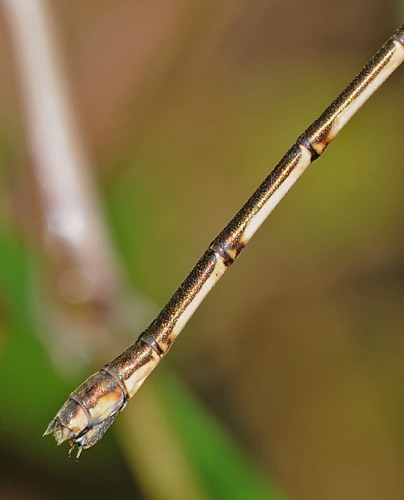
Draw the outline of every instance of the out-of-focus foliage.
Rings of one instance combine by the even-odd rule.
[[[282,203],[235,266],[202,305],[162,367],[137,395],[105,438],[76,463],[50,440],[39,437],[70,391],[98,366],[99,359],[80,376],[64,377],[37,336],[42,323],[36,303],[49,304],[41,284],[48,268],[38,232],[35,191],[18,102],[18,88],[3,24],[0,47],[2,116],[0,122],[0,311],[0,497],[5,498],[160,498],[150,483],[159,473],[146,449],[153,450],[155,463],[164,457],[168,472],[179,464],[166,455],[163,437],[144,443],[129,440],[129,420],[136,417],[141,425],[154,417],[146,398],[156,404],[185,463],[184,499],[195,485],[195,498],[402,498],[404,379],[403,249],[404,177],[401,137],[404,129],[403,72],[398,72],[373,98]],[[208,244],[261,181],[299,133],[322,111],[401,20],[393,17],[398,3],[379,0],[334,3],[324,19],[324,1],[286,2],[195,2],[65,1],[52,2],[86,139],[90,145],[106,218],[129,284],[163,305]],[[184,381],[178,384],[168,368]]]

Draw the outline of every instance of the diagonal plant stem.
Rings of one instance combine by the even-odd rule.
[[[105,224],[85,143],[78,127],[73,104],[63,67],[51,10],[45,1],[39,0],[2,0],[17,64],[27,136],[41,208],[41,230],[48,265],[53,266],[54,280],[52,294],[58,293],[61,299],[52,306],[62,308],[62,314],[53,315],[53,334],[63,332],[57,339],[49,339],[55,352],[56,365],[61,369],[66,361],[77,365],[80,361],[88,365],[98,357],[104,357],[110,346],[116,343],[116,333],[129,331],[137,328],[156,308],[153,302],[138,292],[129,295],[124,285],[119,264]],[[201,484],[190,464],[184,462],[184,453],[179,444],[168,440],[165,445],[172,464],[164,486],[160,481],[161,475],[152,466],[142,473],[141,479],[146,489],[158,498],[175,499],[187,492],[194,498],[205,498]],[[126,431],[141,443],[143,434],[162,437],[167,434],[168,423],[164,417],[164,408],[159,408],[162,413],[157,419],[153,408],[159,405],[154,391],[150,391],[144,410],[145,415],[143,428],[135,425],[136,420],[129,415],[125,425]],[[136,470],[142,462],[148,463],[153,461],[152,451],[149,446],[139,445],[137,455],[127,454]],[[83,305],[77,322],[71,313],[71,303]],[[94,322],[94,310],[101,316]],[[130,316],[127,310],[130,305],[132,310]],[[100,331],[105,337],[100,339]]]
[[[51,296],[56,296],[53,320],[59,324],[59,328],[51,328],[52,334],[48,339],[59,362],[78,367],[80,361],[85,363],[110,349],[113,330],[117,334],[128,329],[128,310],[120,304],[125,304],[121,274],[107,230],[103,221],[101,206],[91,174],[91,167],[88,153],[78,126],[66,76],[64,71],[50,10],[43,1],[2,0],[15,52],[29,147],[40,205],[41,232],[47,255],[47,268],[53,279]],[[147,317],[150,313],[147,307],[143,308],[139,300],[139,306],[134,308],[140,317]],[[76,309],[77,315],[71,314]]]

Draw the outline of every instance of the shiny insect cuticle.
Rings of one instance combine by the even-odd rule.
[[[45,435],[52,433],[58,445],[67,440],[71,442],[71,451],[77,446],[77,457],[85,449],[94,445],[105,433],[127,402],[136,392],[169,349],[200,303],[241,252],[245,245],[283,197],[313,161],[319,157],[328,145],[359,108],[404,60],[404,25],[402,25],[375,55],[358,75],[313,124],[307,128],[238,213],[213,242],[157,317],[134,344],[98,372],[90,377],[74,392],[48,426]]]

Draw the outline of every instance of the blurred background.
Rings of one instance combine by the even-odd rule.
[[[67,444],[58,449],[52,439],[40,436],[75,386],[130,344],[174,291],[213,238],[232,217],[302,131],[317,117],[404,19],[402,0],[287,1],[265,0],[150,0],[146,2],[99,0],[1,0],[0,8],[0,497],[6,499],[98,498],[193,499],[213,498],[252,499],[403,499],[404,335],[404,219],[402,134],[404,129],[403,71],[399,70],[364,107],[279,206],[230,271],[201,306],[170,353],[98,445],[84,453],[78,463],[67,457]]]

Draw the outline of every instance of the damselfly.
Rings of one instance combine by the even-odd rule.
[[[157,317],[128,349],[87,379],[79,388],[72,392],[67,401],[48,426],[45,435],[53,433],[58,444],[70,439],[71,451],[77,446],[77,458],[83,450],[93,446],[104,434],[131,397],[135,394],[147,377],[162,359],[199,305],[219,279],[231,265],[263,222],[310,164],[320,156],[332,140],[355,113],[404,60],[404,25],[402,25],[371,59],[357,76],[312,125],[307,128],[237,214],[213,241],[192,270]]]

